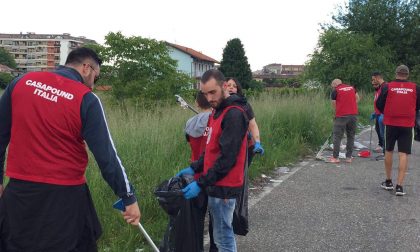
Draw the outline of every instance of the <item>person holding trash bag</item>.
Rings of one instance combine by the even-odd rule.
[[[208,124],[209,117],[212,109],[210,104],[204,95],[201,91],[197,91],[195,102],[201,112],[197,114],[189,119],[186,124],[185,131],[186,137],[191,149],[191,162],[197,161],[201,155],[204,151],[208,134],[209,129]],[[213,252],[218,251],[214,241],[212,230],[212,225],[210,220],[209,225],[209,229],[210,247],[209,251]],[[207,208],[207,198],[204,204],[198,204],[202,202],[200,201],[193,205],[202,209],[195,209],[203,214],[202,219],[204,221],[205,216]],[[197,179],[200,174],[196,174],[193,176]],[[201,239],[201,246],[203,242],[203,239]],[[211,215],[209,215],[209,219],[211,220]],[[204,230],[200,230],[202,234]],[[207,197],[205,194],[204,196],[206,199]],[[201,226],[204,228],[204,225]]]
[[[111,137],[100,100],[92,91],[95,81],[99,77],[101,61],[96,53],[91,49],[82,47],[74,50],[68,55],[65,66],[61,66],[54,72],[31,72],[17,78],[8,85],[0,100],[0,182],[3,183],[3,170],[6,148],[8,147],[6,174],[10,179],[7,187],[0,186],[2,193],[0,200],[0,251],[97,251],[96,242],[102,231],[86,182],[85,173],[88,161],[85,141],[94,155],[103,176],[118,197],[122,198],[126,209],[122,214],[126,222],[137,226],[140,219],[140,213],[133,187],[129,182],[124,168],[118,155]]]
[[[391,177],[392,173],[393,153],[395,144],[398,143],[399,167],[396,187],[395,188],[395,195],[402,196],[406,194],[403,189],[403,184],[408,164],[408,156],[411,152],[413,137],[413,129],[416,119],[416,113],[420,108],[420,89],[415,83],[408,81],[409,73],[409,69],[406,65],[401,65],[396,68],[396,79],[384,85],[381,89],[381,93],[376,102],[377,108],[384,114],[385,136],[385,165],[386,179],[380,186],[386,190],[393,190],[394,188]]]
[[[206,145],[205,151],[198,161],[192,163],[191,166],[180,171],[177,175],[202,173],[198,179],[187,186],[182,190],[186,199],[191,199],[196,197],[202,190],[206,190],[208,197],[208,207],[212,216],[213,232],[215,242],[219,251],[236,251],[236,243],[232,225],[232,221],[237,197],[240,193],[244,182],[244,174],[247,157],[247,132],[249,125],[248,119],[242,107],[244,104],[242,99],[237,96],[230,96],[229,92],[224,92],[223,86],[227,85],[225,78],[219,70],[212,69],[205,72],[201,78],[200,89],[214,109],[209,120],[209,134]]]
[[[248,166],[250,166],[253,158],[255,154],[259,154],[264,155],[264,150],[261,143],[259,127],[258,127],[253,110],[250,104],[246,101],[246,105],[243,108],[248,118],[249,122],[248,146]],[[241,85],[237,79],[232,77],[226,78],[227,83],[225,91],[229,92],[231,95],[235,94],[241,97],[246,100],[246,98],[244,96]]]

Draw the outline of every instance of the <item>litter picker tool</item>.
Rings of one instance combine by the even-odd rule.
[[[315,158],[317,160],[325,161],[325,159],[322,155],[322,153],[329,144],[329,141],[332,135],[332,133],[328,136],[327,140],[326,140],[317,154]]]
[[[176,99],[176,100],[180,105],[182,108],[187,109],[187,108],[194,112],[194,113],[198,114],[199,112],[196,110],[190,105],[179,95],[175,95]]]
[[[146,231],[141,224],[140,222],[138,225],[138,226],[141,232],[155,252],[159,252],[159,250],[150,237]],[[123,202],[122,199],[120,199],[114,203],[113,206],[114,208],[119,210],[121,211],[125,211],[125,207]]]

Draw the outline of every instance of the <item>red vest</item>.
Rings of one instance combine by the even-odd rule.
[[[197,137],[193,137],[189,135],[188,136],[188,141],[190,145],[191,151],[191,162],[197,161],[203,152],[204,152],[209,129],[209,120],[207,123],[207,126],[202,135],[203,136]]]
[[[388,84],[388,89],[386,101],[384,111],[384,125],[407,127],[414,127],[415,122],[416,108],[416,101],[417,97],[416,90],[416,84],[411,82],[401,82],[393,81]]]
[[[197,161],[200,157],[203,152],[204,152],[206,144],[207,137],[208,135],[209,127],[207,126],[202,136],[196,138],[189,136],[189,142],[191,149],[191,162]],[[201,172],[199,173],[195,173],[194,178],[196,180],[200,177],[202,173]]]
[[[335,89],[337,93],[336,100],[336,117],[339,117],[349,115],[357,115],[358,111],[356,99],[356,92],[354,88],[354,87],[344,84],[339,84]]]
[[[204,162],[204,166],[203,173],[206,174],[209,169],[212,168],[215,162],[219,157],[221,152],[219,142],[222,132],[221,126],[223,119],[228,111],[233,108],[237,108],[243,112],[243,108],[236,106],[227,106],[218,118],[214,120],[214,116],[215,110],[212,114],[209,119],[209,125],[210,127],[205,150]],[[243,138],[241,147],[239,152],[236,158],[236,162],[234,166],[224,178],[216,182],[215,186],[234,187],[239,187],[243,185],[244,177],[244,171],[246,158],[247,144],[247,134],[245,134]]]
[[[199,158],[204,149],[202,146],[203,144],[201,143],[205,143],[206,139],[204,136],[196,137],[197,138],[189,136],[187,137],[190,139],[188,139],[191,149],[191,162],[197,161]]]
[[[88,158],[85,145],[81,135],[82,125],[80,112],[82,99],[85,94],[91,91],[88,87],[79,82],[66,78],[54,73],[44,72],[33,72],[25,75],[15,86],[12,93],[12,126],[7,161],[6,175],[13,178],[29,181],[61,185],[77,185],[85,183],[85,174]]]
[[[376,104],[376,102],[381,93],[382,84],[381,87],[377,90],[375,91],[374,102],[374,110],[376,115],[382,114],[381,113],[377,107]]]

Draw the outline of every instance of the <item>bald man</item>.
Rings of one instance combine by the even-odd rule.
[[[352,155],[355,135],[357,123],[357,116],[358,112],[357,103],[359,99],[358,95],[354,87],[343,83],[340,79],[334,79],[331,84],[333,90],[331,95],[332,105],[335,114],[334,118],[333,139],[333,156],[325,162],[332,163],[340,163],[339,154],[340,146],[343,135],[345,130],[347,136],[346,153],[346,162],[351,164],[352,160]]]

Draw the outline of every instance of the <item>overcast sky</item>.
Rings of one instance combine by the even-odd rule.
[[[318,1],[306,0],[251,0],[247,1],[233,0],[214,0],[210,1],[190,0],[149,0],[145,1],[125,0],[116,1],[80,0],[63,1],[43,0],[25,0],[21,1],[1,0],[0,33],[17,33],[21,32],[50,33],[58,34],[69,33],[74,36],[85,36],[100,43],[104,43],[104,36],[111,31],[115,32],[120,31],[126,36],[134,35],[168,41],[192,48],[220,61],[222,57],[223,50],[228,40],[236,37],[242,40],[252,71],[257,70],[270,63],[294,64],[304,64],[316,46],[319,33],[320,23],[329,22],[336,6],[344,4],[345,0],[322,0]]]

